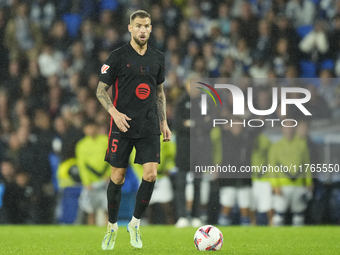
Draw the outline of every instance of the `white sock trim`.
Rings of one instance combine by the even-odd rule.
[[[132,218],[130,222],[130,225],[134,227],[136,226],[139,227],[140,223],[140,219],[138,219],[133,216],[132,217]]]
[[[106,227],[110,230],[113,229],[114,231],[118,231],[118,225],[116,221],[116,223],[112,223],[108,222],[108,226]]]

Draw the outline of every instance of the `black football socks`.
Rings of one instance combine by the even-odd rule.
[[[145,211],[150,201],[153,191],[155,182],[149,182],[142,179],[142,182],[139,188],[136,196],[136,200],[135,207],[133,215],[135,218],[140,219],[142,215]]]
[[[111,179],[107,189],[108,209],[109,222],[112,223],[116,223],[118,219],[118,215],[121,198],[121,189],[123,185],[124,184],[119,185],[115,184]]]

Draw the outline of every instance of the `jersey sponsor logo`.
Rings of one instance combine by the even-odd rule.
[[[138,85],[136,89],[136,95],[138,98],[143,100],[147,98],[150,94],[150,89],[149,85],[146,84],[146,83],[142,83]]]
[[[101,69],[101,73],[103,74],[107,73],[107,70],[111,67],[109,66],[105,64],[104,64]]]

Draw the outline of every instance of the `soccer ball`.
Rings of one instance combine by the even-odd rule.
[[[206,225],[201,227],[196,231],[196,232],[194,236],[194,242],[197,249],[197,250],[202,251],[215,251],[220,250],[223,244],[223,236],[220,230],[217,228],[211,225]]]

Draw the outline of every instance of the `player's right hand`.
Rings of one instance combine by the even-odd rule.
[[[123,132],[127,132],[130,127],[127,121],[132,120],[128,116],[122,113],[120,113],[117,109],[115,112],[111,114],[116,125],[122,133]]]

